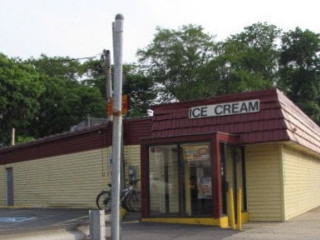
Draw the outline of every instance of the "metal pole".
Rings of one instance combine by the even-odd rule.
[[[109,103],[112,101],[112,84],[111,69],[110,52],[109,50],[105,50],[104,48],[103,53],[103,54],[105,65],[106,83],[105,95],[106,93],[106,102]],[[112,115],[108,116],[108,120],[111,121],[112,121]]]
[[[105,218],[105,214],[103,210],[89,210],[89,223],[90,221],[89,228],[90,240],[105,240],[106,238]]]
[[[120,189],[125,187],[125,168],[124,155],[123,138],[121,140],[121,153],[122,151],[121,158],[121,174],[121,178]],[[113,34],[113,46],[116,46],[116,43],[115,43],[117,40],[115,36],[115,34]],[[113,22],[112,25],[112,32],[115,33],[115,22]],[[113,120],[113,116],[111,116],[107,118],[111,121]],[[122,127],[122,137],[123,135],[123,125]],[[112,101],[112,98],[109,100]],[[123,81],[121,84],[123,85]],[[111,75],[110,77],[111,80]],[[109,73],[111,74],[111,72]]]
[[[12,146],[15,145],[15,128],[12,128],[12,133],[11,144]]]
[[[110,51],[108,50],[103,50],[105,63],[106,77],[106,98],[108,99],[112,97],[112,91],[111,70]]]
[[[122,130],[122,114],[121,110],[122,106],[122,43],[123,21],[123,17],[121,14],[117,14],[115,19],[114,28],[113,35],[114,33],[114,87],[113,110],[113,128],[112,151],[113,156],[112,161],[112,188],[111,223],[111,240],[120,240],[120,189],[121,183],[120,179],[121,171],[121,148]]]

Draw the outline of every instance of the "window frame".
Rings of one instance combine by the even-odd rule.
[[[156,145],[167,145],[176,144],[180,148],[180,144],[199,142],[209,142],[210,149],[211,163],[212,175],[211,179],[212,183],[212,189],[213,199],[212,197],[213,205],[213,210],[211,216],[215,218],[219,218],[223,215],[222,204],[223,204],[222,195],[221,169],[220,160],[220,156],[219,143],[224,142],[236,145],[239,141],[239,137],[236,135],[226,133],[216,132],[211,133],[188,135],[168,137],[156,138],[147,138],[141,139],[141,186],[142,190],[141,194],[142,200],[142,210],[141,212],[142,218],[153,218],[150,216],[149,187],[149,147]],[[181,160],[180,153],[178,155],[178,161],[180,165]],[[181,214],[181,205],[179,201],[180,208],[179,211]],[[179,188],[181,188],[181,181],[179,184]],[[166,217],[171,217],[169,216],[163,215]],[[208,215],[204,216],[208,218]]]

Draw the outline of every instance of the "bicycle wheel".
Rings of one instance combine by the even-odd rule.
[[[137,212],[141,211],[141,210],[140,193],[138,193],[135,191],[133,191],[128,197],[128,202],[127,200],[128,208],[131,210],[129,211],[133,211]]]
[[[99,193],[96,199],[96,203],[97,207],[101,210],[110,211],[111,209],[111,192],[109,191],[101,191],[103,192]]]

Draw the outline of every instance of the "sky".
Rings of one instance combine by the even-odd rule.
[[[18,57],[24,59],[32,57],[37,58],[42,54],[52,57],[57,56],[68,56],[72,58],[79,58],[95,56],[99,57],[103,49],[108,49],[112,52],[112,24],[115,20],[115,16],[120,13],[124,16],[123,49],[123,62],[128,63],[137,62],[136,53],[138,49],[146,48],[151,42],[156,32],[156,27],[176,29],[184,25],[193,24],[202,26],[205,32],[216,36],[215,41],[225,40],[230,35],[240,33],[245,27],[258,22],[266,22],[277,26],[285,31],[293,30],[298,27],[320,33],[320,19],[319,8],[320,2],[316,0],[295,1],[289,0],[211,0],[83,0],[0,0],[0,52],[9,57]]]

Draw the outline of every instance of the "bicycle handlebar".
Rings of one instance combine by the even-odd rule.
[[[136,184],[140,179],[135,179],[137,180],[133,180],[129,181],[129,185],[131,186]],[[109,183],[108,186],[109,187],[111,188],[112,186],[113,185]]]
[[[133,185],[137,183],[140,179],[135,179],[137,180],[131,180],[129,181],[129,185]]]

